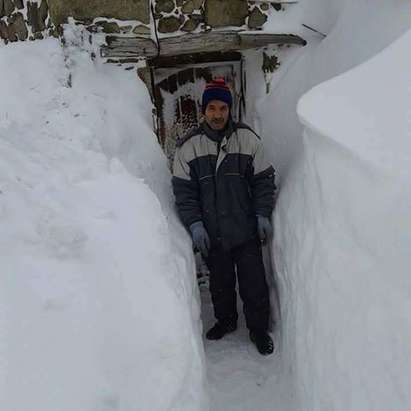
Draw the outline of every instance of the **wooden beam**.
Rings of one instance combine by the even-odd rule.
[[[240,39],[240,45],[241,49],[246,49],[259,48],[267,46],[271,44],[290,44],[304,46],[308,43],[305,40],[298,36],[290,34],[270,34],[264,33],[256,34],[248,32],[244,33],[239,32],[238,35]]]
[[[224,53],[220,52],[198,53],[187,54],[172,56],[161,56],[157,58],[149,59],[147,63],[150,67],[159,68],[173,68],[178,67],[191,66],[197,64],[204,64],[212,62],[228,62],[237,61],[241,60],[242,54],[236,51],[229,51]]]
[[[102,46],[101,53],[103,57],[114,58],[126,58],[139,57],[152,58],[160,56],[172,56],[195,53],[235,51],[263,47],[273,44],[286,44],[305,45],[306,41],[298,36],[290,34],[269,34],[262,32],[254,33],[250,32],[222,31],[212,31],[207,33],[189,34],[178,36],[162,38],[160,41],[160,50],[158,50],[156,43],[150,39],[142,37],[123,37],[111,35],[106,37],[106,45]]]

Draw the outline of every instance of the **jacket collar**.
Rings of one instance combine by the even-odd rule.
[[[230,115],[230,117],[226,126],[223,130],[214,130],[208,125],[206,121],[203,122],[201,126],[203,130],[205,135],[212,140],[218,143],[222,141],[225,136],[227,140],[235,130],[236,126]]]

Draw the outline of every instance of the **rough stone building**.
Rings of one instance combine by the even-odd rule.
[[[201,113],[199,109],[201,92],[205,82],[214,77],[224,77],[231,87],[234,97],[234,116],[240,120],[246,107],[246,87],[243,52],[250,49],[261,50],[262,62],[261,69],[268,73],[274,72],[281,62],[276,54],[265,49],[270,46],[305,45],[304,40],[292,33],[269,34],[264,32],[264,26],[271,13],[280,13],[293,4],[270,0],[249,1],[244,0],[39,0],[0,0],[0,41],[5,43],[28,40],[37,40],[52,36],[64,39],[63,25],[68,22],[82,26],[89,34],[89,41],[93,42],[94,35],[105,36],[105,40],[100,49],[100,55],[106,62],[124,65],[135,64],[138,68],[138,74],[145,82],[150,92],[154,107],[154,122],[159,141],[171,157],[176,136],[200,121]]]

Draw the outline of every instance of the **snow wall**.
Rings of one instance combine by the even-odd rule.
[[[411,379],[410,256],[411,194],[409,188],[411,146],[410,141],[410,63],[409,50],[410,33],[404,35],[411,25],[411,4],[400,1],[367,1],[323,2],[319,0],[305,3],[307,7],[300,20],[328,34],[325,39],[311,35],[307,48],[295,51],[282,66],[268,96],[261,95],[255,106],[255,126],[261,133],[279,173],[280,191],[275,213],[275,241],[273,252],[278,273],[282,308],[282,338],[281,345],[283,377],[290,385],[295,409],[307,411],[336,410],[408,410],[411,406],[411,397],[407,385]],[[316,88],[301,100],[298,119],[296,111],[297,101],[312,87],[362,63],[359,67]],[[386,50],[381,51],[403,35],[401,39]]]
[[[208,410],[199,314],[199,299],[190,240],[175,216],[166,160],[152,131],[151,104],[146,88],[134,72],[92,61],[83,49],[81,29],[67,28],[65,49],[54,39],[0,47],[0,222],[0,409],[10,411],[40,410],[45,411],[103,411],[114,410],[125,411]]]

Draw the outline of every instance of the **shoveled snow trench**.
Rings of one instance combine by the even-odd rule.
[[[0,409],[8,411],[208,411],[250,410],[301,411],[405,411],[410,409],[411,352],[410,215],[410,59],[408,51],[411,32],[380,53],[409,27],[410,6],[400,1],[347,0],[345,17],[314,53],[306,52],[288,72],[281,72],[281,82],[255,106],[255,121],[260,124],[267,150],[284,171],[288,159],[295,159],[283,181],[274,219],[276,237],[274,255],[279,268],[282,303],[281,340],[276,336],[277,351],[270,357],[261,357],[249,340],[242,316],[237,331],[218,342],[201,341],[200,298],[204,331],[214,322],[208,291],[197,287],[190,240],[174,213],[169,173],[164,156],[152,132],[151,106],[147,91],[132,72],[91,61],[74,27],[68,29],[65,49],[54,39],[0,46],[0,381]],[[378,54],[375,59],[317,88],[303,99],[298,111],[306,127],[303,137],[294,111],[300,96],[311,87]],[[294,146],[293,153],[283,156],[289,146]],[[276,129],[276,141],[269,136]]]
[[[211,411],[271,411],[275,410],[282,411],[292,410],[291,405],[289,387],[285,383],[280,360],[278,346],[273,355],[265,357],[261,356],[249,339],[241,307],[241,301],[238,306],[239,318],[239,328],[233,333],[225,336],[221,341],[209,341],[204,338],[204,343],[206,355],[206,365],[209,388]],[[206,287],[201,287],[202,317],[204,332],[214,323],[213,309],[209,292]]]

